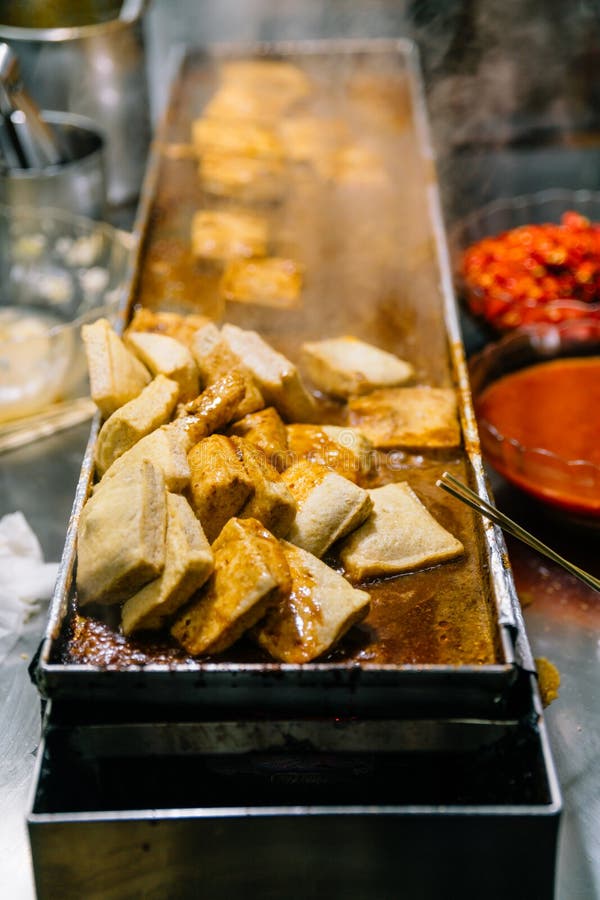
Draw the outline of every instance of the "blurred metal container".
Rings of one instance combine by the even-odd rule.
[[[150,132],[143,31],[143,16],[148,0],[128,0],[116,3],[109,0],[58,0],[49,4],[46,0],[0,0],[0,39],[9,43],[19,56],[24,85],[43,109],[59,109],[88,116],[105,135],[107,194],[109,204],[116,206],[131,202],[138,194],[144,172]]]
[[[42,120],[53,126],[63,145],[68,151],[69,161],[39,169],[12,169],[0,173],[0,203],[13,207],[54,207],[95,219],[103,218],[105,212],[106,190],[104,164],[104,139],[91,119],[69,113],[43,111]]]

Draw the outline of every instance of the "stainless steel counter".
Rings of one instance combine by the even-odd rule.
[[[529,190],[559,184],[597,188],[600,176],[597,148],[558,146],[537,156],[534,147],[500,152],[494,147],[494,170],[484,169],[489,156],[482,150],[477,157],[488,177],[474,184],[474,166],[463,166],[444,143],[449,134],[447,121],[435,122],[444,98],[445,85],[438,75],[452,60],[452,40],[459,32],[461,6],[480,12],[497,4],[436,4],[400,3],[389,0],[277,0],[223,0],[219,1],[155,0],[147,24],[148,68],[154,116],[158,114],[165,97],[167,48],[179,41],[227,40],[345,36],[375,37],[414,34],[423,41],[428,70],[431,74],[431,110],[443,155],[440,166],[449,219],[458,209],[472,208],[492,194],[512,194],[526,177]],[[600,703],[600,597],[562,574],[528,549],[510,543],[509,549],[534,654],[551,659],[562,673],[561,697],[547,710],[547,721],[564,796],[556,900],[589,900],[600,895]],[[14,900],[30,900],[34,895],[24,818],[35,751],[40,733],[39,699],[27,676],[27,665],[37,645],[44,621],[42,612],[28,624],[25,635],[0,671],[0,874],[3,895]],[[86,425],[0,457],[0,515],[21,509],[39,537],[48,561],[59,558],[87,433]],[[600,576],[596,533],[579,533],[552,521],[499,482],[495,485],[498,504],[565,554]],[[538,106],[551,117],[562,104],[563,119],[586,112],[577,58],[559,58],[559,68],[571,76],[555,96],[557,103]],[[514,57],[498,58],[498,53],[510,46],[520,47],[536,17],[536,12],[512,17],[495,46],[495,66],[508,80],[519,68]],[[597,22],[589,4],[579,4],[570,30],[585,29],[588,14],[588,51]],[[527,61],[531,73],[537,71],[534,58],[554,36],[550,14],[544,23],[546,44],[530,41]],[[507,109],[501,97],[494,95],[487,106],[502,120],[520,121],[521,109]],[[471,68],[472,77],[452,71],[469,86],[477,74],[486,75],[482,60]],[[579,91],[577,104],[565,105],[567,86]],[[501,19],[496,14],[495,27],[502,34]],[[523,2],[521,12],[536,6]],[[443,183],[449,172],[454,184]]]

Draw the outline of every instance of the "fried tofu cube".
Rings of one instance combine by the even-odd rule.
[[[286,357],[276,351],[265,342],[257,332],[245,330],[227,323],[222,329],[223,336],[235,354],[241,358],[255,379],[267,404],[275,407],[285,420],[300,422],[306,422],[314,419],[316,412],[316,402],[304,386],[297,369]]]
[[[237,436],[232,436],[230,439],[254,486],[254,491],[239,513],[239,518],[253,518],[258,520],[272,533],[278,537],[286,537],[296,516],[296,502],[287,485],[277,471],[267,460],[264,454],[256,447],[249,442]]]
[[[227,301],[259,305],[282,309],[293,308],[298,305],[303,279],[303,267],[294,260],[278,257],[265,257],[260,259],[246,260],[232,260],[227,264],[220,283],[220,291]]]
[[[236,451],[236,447],[228,437],[214,434],[195,445],[188,456],[191,473],[190,489],[192,506],[203,527],[208,539],[212,543],[217,537],[228,520],[238,515],[255,491],[254,482]]]
[[[281,601],[268,612],[265,619],[253,632],[254,639],[275,659],[287,663],[304,663],[312,661],[331,649],[353,625],[361,621],[367,614],[371,598],[367,592],[353,588],[344,578],[312,554],[287,542],[282,542],[292,581],[291,590]]]
[[[372,508],[372,501],[367,491],[359,487],[326,466],[308,461],[301,461],[289,467],[282,476],[297,504],[297,512],[287,538],[290,542],[320,558],[337,541],[346,536],[364,522]]]
[[[214,555],[214,570],[205,590],[179,612],[171,629],[173,635],[192,656],[220,653],[235,643],[242,634],[262,619],[269,608],[290,590],[290,576],[285,556],[279,542],[258,521],[251,519],[240,520],[233,518],[226,525],[212,547]]]
[[[333,426],[321,426],[295,423],[286,427],[288,447],[287,463],[304,459],[326,465],[354,483],[358,482],[361,476],[369,471],[372,466],[373,446],[356,429]]]
[[[113,462],[93,491],[100,493],[109,482],[127,468],[138,466],[145,460],[151,461],[162,473],[167,489],[177,493],[183,491],[189,483],[190,471],[187,459],[188,443],[185,433],[174,429],[174,422],[159,428],[142,438]]]
[[[407,483],[391,483],[369,491],[373,504],[371,515],[364,524],[345,541],[340,556],[347,573],[352,580],[359,581],[420,569],[456,558],[464,552],[463,544],[437,522]]]
[[[207,580],[213,570],[213,553],[200,524],[188,502],[183,496],[167,493],[167,506],[165,564],[162,574],[128,599],[122,608],[122,628],[126,635],[138,630],[157,630],[162,628],[168,620]]]
[[[206,316],[195,314],[183,314],[167,311],[154,311],[144,308],[139,308],[135,312],[129,325],[125,332],[125,336],[134,333],[143,332],[163,334],[173,338],[191,349],[192,338],[196,331],[210,321]]]
[[[196,153],[200,156],[207,152],[213,152],[250,157],[257,157],[281,159],[283,152],[281,141],[273,130],[252,122],[244,121],[234,122],[230,120],[204,117],[192,121],[192,140]]]
[[[280,123],[280,131],[286,157],[296,162],[316,163],[320,168],[324,161],[347,136],[347,127],[341,119],[320,118],[310,115],[300,115],[286,118]]]
[[[414,377],[414,369],[410,364],[390,353],[350,336],[314,342],[307,342],[302,345],[302,361],[307,373],[316,387],[325,393],[342,398],[369,393],[374,389],[402,385]]]
[[[204,154],[200,161],[198,171],[203,189],[208,193],[218,197],[232,198],[244,202],[270,203],[281,199],[285,188],[283,163],[274,159],[226,155],[212,151]]]
[[[170,426],[184,437],[188,451],[203,438],[224,427],[238,415],[240,407],[245,395],[246,384],[241,374],[234,369],[211,384],[194,400],[180,407],[179,416]]]
[[[81,514],[77,542],[77,595],[80,606],[90,603],[113,604],[126,599],[159,575],[165,564],[166,495],[164,479],[159,469],[143,458],[140,463],[126,468],[100,491],[88,499]]]
[[[114,462],[142,438],[169,421],[175,409],[179,395],[179,384],[159,374],[137,397],[117,409],[105,422],[99,432],[95,453],[96,468],[101,477]]]
[[[455,394],[451,389],[416,386],[384,389],[378,390],[365,397],[351,398],[348,407],[350,424],[359,428],[372,442],[375,447],[383,449],[398,447],[423,448],[449,448],[459,446],[461,438]]]
[[[229,434],[241,437],[258,447],[272,466],[279,471],[283,471],[287,464],[287,436],[285,424],[274,407],[268,407],[253,413],[248,414],[233,423],[229,429]]]
[[[152,333],[134,333],[125,336],[125,342],[128,347],[141,361],[154,376],[163,375],[179,384],[181,401],[185,402],[198,396],[199,390],[199,372],[194,359],[189,349],[179,341],[167,335]]]
[[[101,318],[91,324],[82,326],[82,336],[86,353],[89,373],[91,397],[100,410],[104,418],[108,418],[116,409],[138,396],[151,379],[150,374],[143,364],[129,351],[106,319]]]
[[[241,257],[263,256],[267,252],[268,228],[266,220],[259,216],[248,212],[225,210],[203,210],[195,212],[192,219],[191,236],[192,252],[196,258],[218,261]]]
[[[309,95],[311,91],[311,84],[307,75],[299,68],[293,64],[283,60],[263,59],[252,59],[250,60],[229,60],[223,63],[221,69],[221,78],[224,85],[229,87],[242,86],[267,93],[271,91],[285,98],[288,103],[297,101]]]
[[[214,323],[210,323],[197,331],[194,338],[192,350],[203,382],[206,386],[212,385],[219,379],[233,371],[238,372],[244,383],[244,396],[240,401],[236,412],[240,417],[264,408],[264,401],[261,393],[251,373],[229,346]]]

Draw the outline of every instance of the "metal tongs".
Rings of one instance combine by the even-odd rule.
[[[39,109],[23,86],[18,59],[15,53],[7,43],[0,43],[0,155],[5,169],[41,169],[64,162],[67,157],[54,130],[43,120]]]
[[[444,472],[440,479],[436,481],[436,485],[498,525],[505,531],[555,562],[588,586],[600,592],[600,581],[591,575],[561,556],[527,531],[448,472]]]

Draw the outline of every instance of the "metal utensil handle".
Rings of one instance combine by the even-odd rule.
[[[524,543],[530,546],[565,569],[588,586],[595,590],[600,592],[600,581],[588,573],[566,559],[485,500],[449,473],[445,472],[436,482],[438,486],[476,511],[488,518],[503,529]]]

